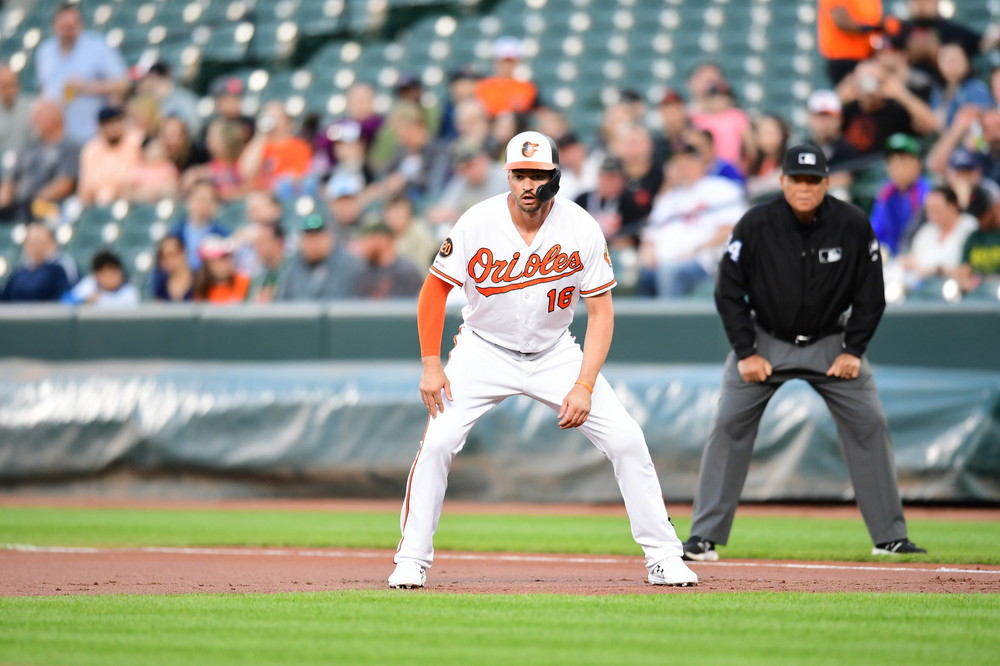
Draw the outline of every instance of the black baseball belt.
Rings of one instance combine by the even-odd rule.
[[[806,347],[818,341],[823,338],[844,332],[844,328],[841,324],[832,327],[809,333],[792,333],[783,331],[763,329],[768,335],[782,341],[798,347]]]

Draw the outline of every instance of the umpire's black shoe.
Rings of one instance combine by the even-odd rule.
[[[874,545],[871,555],[919,554],[928,552],[924,549],[919,547],[908,539],[906,538]]]
[[[683,559],[691,561],[717,561],[719,557],[713,542],[701,538],[693,534],[683,545]]]

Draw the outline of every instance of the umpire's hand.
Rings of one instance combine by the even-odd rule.
[[[836,377],[844,379],[853,379],[857,377],[859,373],[861,360],[858,357],[848,353],[841,353],[836,358],[826,374],[827,376]]]
[[[738,371],[743,381],[749,383],[757,383],[765,381],[772,374],[773,370],[772,366],[767,359],[757,354],[754,354],[738,361]]]

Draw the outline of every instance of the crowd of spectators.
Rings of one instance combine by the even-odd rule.
[[[86,30],[76,5],[61,5],[54,14],[51,35],[36,49],[37,99],[22,94],[17,72],[0,63],[0,152],[17,156],[0,180],[0,222],[27,223],[22,262],[7,278],[0,300],[134,305],[144,300],[222,303],[414,298],[428,266],[451,225],[472,205],[507,188],[500,155],[509,137],[531,127],[556,139],[563,172],[561,194],[593,213],[608,240],[623,291],[650,298],[681,298],[710,292],[727,235],[748,207],[780,194],[780,158],[789,146],[808,141],[822,148],[831,166],[831,193],[867,210],[886,257],[887,284],[912,294],[933,279],[951,278],[967,293],[1000,280],[1000,67],[984,76],[972,67],[1000,42],[996,25],[981,33],[941,17],[937,0],[909,0],[905,18],[886,15],[879,2],[818,1],[819,48],[828,65],[829,89],[815,90],[805,102],[806,131],[792,131],[792,107],[748,113],[721,67],[709,61],[691,69],[682,88],[669,89],[656,101],[627,88],[605,108],[595,136],[578,136],[566,116],[546,104],[546,92],[521,76],[522,42],[510,36],[495,40],[491,72],[464,67],[451,72],[446,99],[429,106],[418,73],[401,75],[386,113],[377,111],[375,86],[359,80],[347,92],[344,114],[328,120],[291,117],[282,101],[266,103],[252,118],[244,115],[244,81],[223,76],[211,85],[212,114],[202,117],[197,96],[182,85],[164,63],[132,71],[102,36]],[[178,217],[155,243],[155,264],[139,284],[112,249],[99,248],[87,266],[75,266],[55,240],[54,229],[74,224],[73,211],[120,201],[148,205],[165,199],[178,201]],[[221,210],[238,203],[245,212],[237,225],[220,220]],[[304,196],[316,202],[308,214],[293,213]]]

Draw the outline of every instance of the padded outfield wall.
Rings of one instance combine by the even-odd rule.
[[[12,492],[56,490],[209,495],[263,495],[400,496],[426,420],[415,389],[419,377],[412,303],[388,306],[360,305],[212,308],[193,306],[152,307],[123,312],[41,307],[4,307],[0,317],[0,487]],[[995,306],[906,306],[890,307],[869,352],[891,427],[902,492],[907,500],[1000,502],[1000,310]],[[638,303],[619,301],[616,335],[606,374],[644,429],[668,500],[689,500],[693,495],[699,460],[718,395],[727,343],[711,304]],[[609,463],[577,432],[559,433],[553,413],[526,398],[514,398],[487,415],[474,430],[454,469],[448,496],[503,500],[566,501],[618,501]],[[743,498],[758,500],[844,500],[853,497],[832,422],[820,398],[800,381],[780,389],[765,415]],[[457,326],[458,313],[451,313],[449,331]]]

